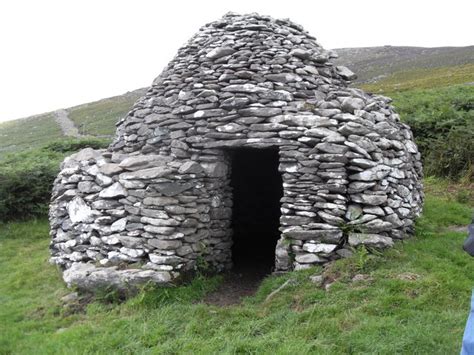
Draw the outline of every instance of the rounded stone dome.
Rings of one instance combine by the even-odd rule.
[[[304,268],[350,255],[354,247],[384,248],[409,235],[422,207],[422,164],[410,128],[402,123],[386,97],[372,95],[347,85],[356,77],[349,69],[331,64],[336,53],[325,50],[300,26],[288,20],[278,20],[257,14],[241,15],[230,13],[219,20],[206,25],[185,44],[127,116],[118,123],[115,140],[106,151],[84,150],[66,159],[55,183],[50,211],[52,261],[63,266],[65,280],[80,287],[102,284],[111,285],[135,284],[145,281],[170,282],[203,262],[217,270],[230,268],[239,227],[250,235],[253,229],[265,234],[264,225],[276,216],[278,232],[275,239],[263,241],[257,236],[245,239],[243,250],[248,252],[267,243],[272,251],[274,270],[281,271]],[[245,179],[247,185],[260,178],[265,182],[252,192],[238,182]],[[265,196],[255,205],[248,201],[261,195]],[[272,160],[276,161],[275,173],[270,174]]]
[[[130,152],[140,150],[146,152],[155,151],[161,137],[172,131],[193,131],[186,135],[202,137],[199,141],[187,139],[194,146],[206,146],[206,142],[217,140],[260,138],[298,138],[291,134],[263,134],[258,132],[271,130],[269,125],[263,127],[251,125],[274,123],[276,132],[283,130],[277,125],[290,122],[290,126],[311,127],[331,127],[322,120],[317,126],[312,124],[319,118],[330,118],[336,114],[353,113],[371,104],[369,111],[375,111],[376,104],[387,107],[383,98],[373,98],[356,89],[347,89],[347,81],[357,78],[354,73],[342,66],[334,66],[330,61],[337,54],[325,50],[300,26],[288,20],[275,20],[270,17],[254,14],[242,16],[230,13],[220,20],[206,25],[183,47],[155,81],[145,96],[138,101],[129,115],[119,123],[116,142],[113,146],[114,151]],[[209,128],[208,121],[222,123],[217,126]],[[150,126],[150,130],[144,130],[144,124]],[[167,127],[157,131],[156,127]]]

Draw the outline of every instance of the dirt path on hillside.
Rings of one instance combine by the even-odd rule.
[[[62,131],[65,136],[74,137],[80,137],[82,136],[79,132],[78,128],[74,125],[74,123],[68,116],[68,114],[66,110],[62,109],[61,110],[57,110],[55,113],[55,119]]]

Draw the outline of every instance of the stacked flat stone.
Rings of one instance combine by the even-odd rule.
[[[219,271],[231,267],[232,219],[232,192],[230,186],[230,150],[234,148],[278,149],[284,194],[281,200],[280,239],[277,244],[275,270],[282,271],[305,268],[350,255],[352,248],[362,245],[375,248],[384,248],[409,235],[422,207],[422,164],[410,128],[401,122],[387,98],[368,94],[347,84],[356,77],[349,69],[331,64],[334,53],[325,50],[301,27],[288,20],[278,20],[256,14],[238,15],[230,13],[218,21],[206,25],[183,47],[125,118],[118,122],[116,139],[106,151],[86,149],[66,159],[55,182],[50,212],[52,261],[64,268],[64,279],[70,285],[91,289],[100,285],[123,287],[146,282],[167,283],[194,269],[201,261]]]

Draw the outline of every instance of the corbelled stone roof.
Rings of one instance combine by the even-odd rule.
[[[288,20],[276,20],[270,17],[256,14],[238,15],[229,13],[220,20],[206,25],[183,47],[155,81],[145,96],[137,103],[132,111],[120,124],[114,150],[134,151],[140,149],[149,150],[166,132],[154,129],[158,125],[171,131],[190,129],[193,125],[206,126],[205,120],[210,118],[226,124],[216,127],[217,133],[209,134],[207,140],[220,139],[239,139],[245,136],[242,132],[253,124],[263,122],[258,117],[274,117],[266,121],[277,128],[290,119],[284,115],[299,115],[291,121],[304,127],[312,127],[314,121],[329,117],[341,111],[350,113],[365,106],[365,101],[374,102],[370,97],[359,90],[347,88],[347,81],[355,78],[354,73],[344,67],[334,65],[329,61],[336,56],[333,52],[324,50],[309,33],[300,26]],[[269,130],[270,126],[252,128],[265,128]]]

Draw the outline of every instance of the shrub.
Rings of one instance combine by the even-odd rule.
[[[426,174],[455,179],[464,178],[468,180],[473,180],[474,150],[474,87],[462,85],[430,90],[412,90],[400,93],[388,94],[394,98],[394,104],[400,114],[402,121],[410,125],[421,153]]]
[[[458,179],[463,177],[469,181],[473,181],[474,151],[474,125],[470,124],[471,128],[469,126],[452,128],[446,135],[433,139],[420,140],[420,148],[424,156],[425,170],[426,174],[449,178]]]
[[[90,138],[74,139],[67,139],[57,140],[50,143],[44,146],[43,150],[55,152],[64,153],[78,151],[84,148],[89,147],[94,149],[98,149],[107,148],[111,140],[91,137]]]
[[[0,220],[4,220],[21,219],[30,217],[43,215],[47,212],[47,208],[52,184],[58,172],[62,155],[58,153],[41,151],[30,151],[30,152],[11,155],[4,161],[0,165]]]
[[[101,148],[108,144],[106,140],[93,139],[70,140],[65,140],[53,142],[42,148],[25,152],[12,154],[8,155],[4,160],[0,161],[0,221],[20,219],[43,216],[47,213],[52,185],[59,171],[59,166],[64,157],[76,151],[86,147]]]

